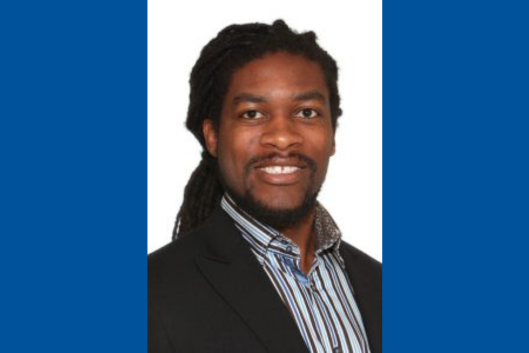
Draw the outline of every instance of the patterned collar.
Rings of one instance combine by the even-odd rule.
[[[300,251],[298,247],[295,243],[275,229],[260,222],[248,214],[237,205],[226,192],[221,201],[221,206],[234,221],[243,236],[251,246],[259,261],[262,265],[268,252],[273,252],[286,257],[290,257],[297,260],[300,256]],[[330,215],[320,203],[316,203],[316,215],[314,225],[314,229],[317,240],[315,255],[317,257],[328,252],[334,252],[339,261],[342,268],[346,268],[343,260],[339,253],[339,249],[341,241],[341,232]]]

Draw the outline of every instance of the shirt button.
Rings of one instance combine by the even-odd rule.
[[[333,349],[333,353],[341,353],[343,352],[341,348],[340,347],[336,347]]]
[[[286,251],[290,253],[292,252],[292,245],[291,247],[290,245],[286,247]]]

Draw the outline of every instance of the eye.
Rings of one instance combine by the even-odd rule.
[[[249,110],[245,112],[240,116],[246,119],[253,120],[260,119],[264,117],[264,115],[260,112],[256,110]]]
[[[312,119],[318,117],[320,114],[315,110],[311,108],[303,108],[305,109],[301,109],[296,115],[298,117],[304,119]]]

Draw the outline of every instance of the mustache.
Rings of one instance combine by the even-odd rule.
[[[317,169],[317,163],[311,158],[303,154],[294,152],[286,154],[281,154],[276,152],[272,152],[264,155],[256,155],[252,156],[246,164],[245,171],[247,175],[251,172],[255,164],[266,162],[277,158],[286,159],[297,159],[305,165],[310,169],[312,173],[315,173]]]

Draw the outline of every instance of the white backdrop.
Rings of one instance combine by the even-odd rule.
[[[336,138],[336,155],[332,157],[327,177],[319,198],[341,228],[345,240],[382,262],[382,0],[324,1],[253,1],[227,0],[220,2],[197,0],[186,2],[159,0],[149,0],[148,5],[148,253],[170,242],[175,218],[183,197],[183,191],[191,173],[199,162],[201,149],[198,143],[184,127],[189,95],[188,82],[190,71],[204,45],[226,26],[235,23],[261,22],[270,23],[279,18],[284,19],[290,27],[298,31],[314,30],[318,36],[320,45],[334,57],[340,69],[339,86],[344,114],[340,118]]]

